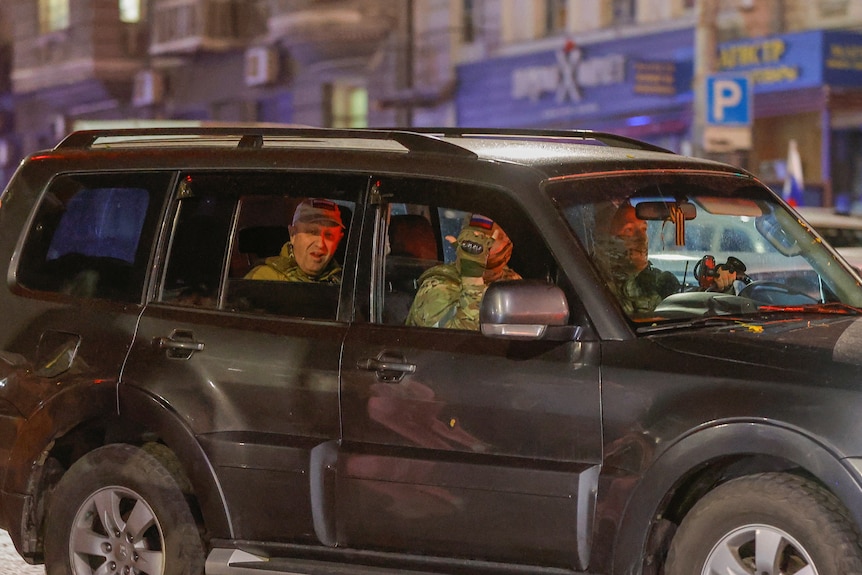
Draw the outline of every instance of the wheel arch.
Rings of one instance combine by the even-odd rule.
[[[770,422],[724,422],[724,423],[696,431],[679,440],[659,455],[642,475],[642,479],[633,490],[623,514],[614,544],[615,551],[612,571],[614,575],[642,573],[646,561],[655,559],[672,537],[672,531],[658,529],[661,519],[678,522],[698,498],[716,485],[735,477],[763,471],[790,470],[810,477],[837,496],[857,525],[862,525],[862,496],[859,479],[838,456],[825,445],[795,429]],[[666,540],[661,540],[660,533],[665,533]]]
[[[213,537],[231,538],[233,530],[220,485],[208,458],[194,435],[177,414],[157,398],[140,389],[123,387],[120,394],[119,409],[116,385],[99,384],[71,386],[47,400],[40,408],[24,421],[10,455],[10,464],[4,487],[3,511],[10,536],[23,556],[37,560],[41,560],[41,535],[47,500],[56,483],[68,467],[88,451],[109,443],[129,443],[134,445],[163,444],[168,449],[151,453],[169,465],[175,462],[180,468],[173,472],[182,486],[182,479],[187,479],[208,533]]]
[[[22,419],[7,461],[7,471],[3,485],[3,500],[0,506],[9,534],[22,556],[37,559],[40,555],[40,530],[47,496],[62,473],[53,454],[65,449],[67,462],[77,457],[67,445],[58,447],[58,443],[80,431],[85,434],[99,435],[90,430],[105,429],[106,421],[116,417],[116,387],[111,383],[97,383],[90,381],[72,382],[42,402],[36,410]]]
[[[141,438],[151,440],[156,439],[162,442],[175,454],[186,476],[189,480],[209,535],[220,538],[233,538],[233,529],[227,504],[221,486],[211,462],[192,431],[177,413],[158,398],[142,389],[125,385],[120,387],[119,400],[119,414],[127,428],[132,421],[142,434]]]

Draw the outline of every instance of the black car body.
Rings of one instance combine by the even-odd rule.
[[[206,573],[321,572],[346,564],[365,573],[401,569],[430,572],[683,573],[732,564],[759,573],[790,573],[814,565],[820,574],[853,573],[862,563],[858,529],[862,522],[862,337],[860,276],[754,176],[730,166],[686,157],[606,134],[449,130],[348,130],[213,128],[74,133],[56,147],[25,160],[0,199],[0,255],[6,280],[0,291],[0,518],[25,560],[48,563],[49,573],[201,573]],[[404,319],[423,270],[454,258],[446,241],[469,213],[483,213],[505,228],[515,245],[510,264],[524,280],[492,284],[484,297],[481,331],[405,326]],[[346,230],[337,257],[345,269],[338,285],[245,280],[250,266],[279,251],[297,198],[324,197],[341,205]],[[630,201],[650,227],[650,260],[675,276],[681,287],[650,312],[629,313],[597,263],[599,213]],[[695,266],[705,254],[720,261],[735,253],[748,265],[747,285],[737,294],[704,291],[695,281]],[[412,215],[431,225],[436,259],[398,252],[392,229]],[[719,506],[721,495],[744,503]]]

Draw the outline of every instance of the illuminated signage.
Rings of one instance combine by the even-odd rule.
[[[747,70],[750,80],[756,84],[773,84],[785,82],[794,82],[800,78],[800,71],[797,65],[785,61],[787,50],[787,43],[785,39],[779,38],[772,38],[750,43],[724,46],[719,49],[718,60],[719,68],[723,71]]]
[[[515,68],[511,73],[511,95],[514,100],[523,99],[538,100],[547,94],[554,94],[556,101],[560,103],[568,101],[580,102],[583,97],[582,88],[610,85],[625,82],[625,56],[618,54],[584,59],[582,50],[570,41],[560,50],[555,53],[555,60],[554,64],[529,66]]]
[[[636,94],[647,95],[672,96],[677,94],[677,66],[675,62],[669,61],[640,61],[634,63],[634,85],[633,89]]]
[[[836,43],[829,44],[828,51],[825,62],[825,68],[833,70],[851,70],[858,71],[862,70],[862,46],[858,43]]]

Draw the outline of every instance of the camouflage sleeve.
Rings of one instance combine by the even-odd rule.
[[[476,285],[462,285],[460,290],[457,308],[453,316],[447,321],[443,327],[455,329],[479,330],[479,312],[482,299],[487,288],[485,283]]]
[[[459,299],[460,283],[455,283],[439,277],[432,276],[425,279],[420,285],[407,316],[406,325],[428,327],[445,327],[446,317],[453,310]]]
[[[452,329],[479,330],[479,309],[487,287],[485,284],[464,284],[452,265],[445,265],[430,269],[420,279],[421,283],[406,319],[405,325],[429,327],[443,327]],[[509,268],[505,268],[501,279],[514,280],[522,277]]]
[[[619,287],[619,298],[625,312],[630,316],[641,314],[651,313],[664,297],[658,291],[656,274],[648,268],[636,275],[628,277]]]

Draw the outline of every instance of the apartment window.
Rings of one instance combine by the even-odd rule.
[[[820,17],[839,17],[847,15],[849,0],[820,0],[819,6]]]
[[[119,13],[121,22],[128,23],[138,23],[141,19],[141,0],[119,0]]]
[[[44,34],[69,28],[70,22],[69,0],[39,0],[38,6],[39,20],[39,30],[41,34]]]
[[[476,4],[474,0],[463,0],[462,4],[461,19],[461,38],[463,43],[473,43],[476,39]]]
[[[613,0],[613,20],[615,24],[631,24],[635,22],[635,0]]]
[[[368,97],[366,88],[353,85],[341,84],[332,84],[327,87],[327,99],[329,103],[330,120],[329,125],[335,128],[355,128],[368,127]]]
[[[567,18],[567,4],[568,0],[545,0],[545,31],[546,35],[551,35],[565,31]]]

